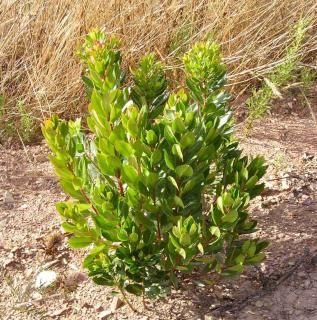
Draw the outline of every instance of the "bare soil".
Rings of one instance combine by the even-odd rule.
[[[267,260],[257,267],[250,267],[241,278],[222,279],[209,286],[202,286],[185,278],[180,291],[173,291],[171,297],[158,301],[145,301],[148,309],[144,309],[141,299],[130,297],[133,306],[139,310],[140,314],[133,313],[126,304],[107,317],[104,312],[109,310],[113,299],[110,289],[95,285],[87,278],[81,264],[85,252],[69,250],[66,244],[67,237],[60,229],[60,219],[54,208],[55,202],[65,200],[65,195],[60,189],[47,156],[48,151],[44,144],[17,149],[12,147],[1,151],[0,158],[0,318],[5,319],[167,319],[228,319],[255,320],[259,319],[312,320],[317,318],[317,132],[309,115],[300,117],[295,115],[284,116],[280,115],[260,120],[250,138],[245,139],[241,133],[243,147],[247,154],[264,154],[270,166],[264,179],[267,183],[267,188],[261,197],[252,204],[252,214],[259,220],[259,230],[256,235],[271,240]],[[36,275],[43,270],[51,270],[57,273],[58,279],[51,288],[39,290],[35,289]],[[210,280],[217,279],[211,274]]]

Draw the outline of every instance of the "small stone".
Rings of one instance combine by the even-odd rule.
[[[24,204],[20,206],[19,209],[22,210],[29,208],[28,207],[28,205],[26,204]]]
[[[310,279],[309,281],[308,279],[304,281],[304,288],[307,289],[310,287]]]
[[[98,304],[95,308],[96,312],[99,312],[104,311],[104,308],[102,304]]]
[[[278,198],[276,197],[272,197],[262,202],[262,207],[266,208],[267,207],[271,207],[269,206],[274,205],[278,203]]]
[[[258,300],[257,302],[256,300],[255,306],[259,308],[263,307],[264,303],[262,301]]]
[[[214,320],[215,318],[211,315],[205,315],[204,318],[204,320]]]
[[[112,311],[110,310],[107,310],[100,312],[98,316],[99,319],[104,320],[108,319],[108,318],[112,313]]]
[[[119,297],[115,296],[112,301],[111,306],[111,311],[113,312],[118,309],[122,306],[124,305],[124,301],[122,301]]]
[[[6,204],[10,204],[14,203],[14,199],[12,193],[8,192],[10,191],[5,191],[3,198],[3,202]]]
[[[36,291],[35,291],[32,293],[31,294],[32,299],[37,300],[43,299],[42,298],[42,294]]]
[[[55,265],[59,263],[59,261],[57,258],[56,260],[50,261],[46,263],[42,266],[42,269],[45,270],[50,268]]]
[[[301,270],[298,274],[299,277],[305,278],[306,277],[306,273],[302,271]]]
[[[69,309],[68,307],[65,307],[61,309],[55,311],[48,315],[51,317],[59,317],[65,314]]]
[[[52,271],[42,271],[37,275],[35,283],[35,288],[38,289],[46,288],[54,284],[57,280],[57,276],[56,272]]]
[[[15,264],[17,262],[13,259],[6,259],[3,263],[3,267],[4,269],[11,266]]]
[[[0,250],[5,249],[5,244],[3,240],[1,238],[0,240]]]
[[[302,158],[304,161],[310,161],[314,159],[314,155],[309,153],[305,152]]]
[[[26,269],[25,272],[25,276],[26,278],[30,277],[33,271],[31,267],[30,269]]]
[[[36,162],[40,163],[47,162],[48,160],[48,159],[47,155],[39,154],[41,155],[37,155],[34,157]]]
[[[66,287],[71,288],[75,288],[81,283],[87,280],[87,275],[81,272],[74,272],[70,274],[65,278],[65,279],[64,283]]]

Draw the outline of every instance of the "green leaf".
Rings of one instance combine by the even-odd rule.
[[[250,189],[254,187],[255,185],[259,180],[257,176],[252,176],[246,183],[247,190],[248,189]]]
[[[197,246],[198,250],[202,253],[200,254],[204,254],[204,249],[202,244],[200,242]]]
[[[122,241],[128,241],[129,239],[128,235],[126,231],[126,230],[121,228],[118,233],[117,235],[119,240]]]
[[[131,183],[136,184],[136,183],[139,179],[139,177],[137,171],[133,166],[126,164],[124,164],[122,168],[124,180]]]
[[[256,244],[255,242],[251,242],[249,247],[247,251],[247,256],[249,257],[253,257],[255,255],[256,249]]]
[[[180,240],[180,244],[186,247],[190,245],[191,243],[191,239],[189,234],[185,232],[186,233],[181,234]]]
[[[75,249],[79,248],[83,248],[89,246],[93,241],[91,237],[83,236],[82,237],[78,236],[71,237],[68,241],[69,246]]]
[[[127,126],[128,130],[132,137],[134,137],[134,138],[138,136],[138,127],[136,121],[132,118],[131,117],[128,121]]]
[[[238,218],[238,212],[235,210],[231,210],[231,211],[223,216],[222,221],[225,222],[231,223],[235,222]]]
[[[265,253],[260,253],[256,255],[251,258],[247,259],[247,263],[252,264],[254,264],[262,262],[265,258],[266,257]]]
[[[166,150],[164,150],[164,159],[166,164],[169,169],[174,170],[175,168],[174,164],[172,160]]]
[[[226,269],[225,271],[221,273],[221,275],[226,276],[233,276],[238,275],[242,273],[244,269],[243,265],[239,264],[234,266],[233,266]]]
[[[182,248],[178,250],[178,252],[185,260],[186,258],[186,251]]]
[[[221,233],[220,234],[220,229],[216,226],[211,226],[210,229],[209,228],[211,234],[214,235],[218,238],[220,237]]]
[[[222,197],[223,201],[224,208],[225,207],[231,207],[233,205],[234,201],[231,196],[229,192],[225,192],[227,193],[224,193]]]
[[[120,170],[121,166],[121,162],[120,159],[114,156],[107,156],[103,154],[97,154],[97,161],[102,173],[106,175],[110,175],[112,176],[116,175],[117,170]]]
[[[148,130],[146,134],[146,139],[149,145],[152,145],[156,143],[157,141],[157,137],[156,133],[152,130]]]
[[[134,294],[138,296],[141,296],[143,292],[143,287],[139,284],[130,284],[126,286],[125,287],[124,289],[128,292]]]
[[[186,164],[186,165],[177,166],[175,170],[176,173],[178,177],[191,177],[193,174],[193,170],[191,166]]]
[[[189,232],[190,236],[191,236],[195,235],[197,231],[197,227],[195,223],[193,223],[190,228]]]
[[[217,199],[217,205],[220,211],[224,213],[224,209],[223,200],[221,196],[220,195]]]
[[[179,156],[177,157],[183,161],[183,156],[181,148],[179,144],[174,144],[172,148],[172,153],[177,156]]]
[[[134,232],[129,235],[129,240],[132,242],[137,242],[139,237],[138,238],[138,234]]]
[[[122,155],[127,158],[134,153],[134,150],[129,143],[126,142],[121,140],[116,140],[114,144],[116,150]]]
[[[235,258],[235,262],[238,264],[241,264],[242,265],[245,259],[245,256],[241,254],[239,256]]]
[[[246,242],[245,240],[242,246],[242,253],[246,254],[250,246],[251,242],[250,240],[246,240]]]
[[[195,141],[195,136],[193,132],[189,132],[185,133],[182,137],[180,141],[180,144],[182,147],[184,149],[189,146],[193,145]]]
[[[178,206],[182,208],[183,208],[185,207],[183,202],[181,198],[175,195],[174,198],[174,203]]]
[[[265,249],[265,248],[269,246],[269,241],[260,241],[262,242],[258,242],[256,245],[256,253],[258,253]]]
[[[164,128],[164,136],[168,142],[172,144],[175,143],[176,139],[172,130],[167,124]]]
[[[151,165],[153,166],[157,164],[161,161],[162,157],[162,151],[158,149],[156,149],[151,155]]]
[[[169,234],[169,238],[171,242],[176,249],[181,249],[181,247],[177,240],[175,238],[172,234]]]
[[[62,227],[66,232],[73,233],[79,229],[74,225],[66,222],[63,222],[61,225]]]
[[[179,118],[175,118],[175,120],[174,120],[172,125],[174,130],[179,133],[184,133],[186,130],[185,124],[184,124],[183,120]]]
[[[168,176],[167,178],[174,187],[178,190],[178,185],[176,181],[172,176]]]

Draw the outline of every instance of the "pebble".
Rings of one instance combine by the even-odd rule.
[[[104,320],[108,319],[108,318],[112,313],[112,311],[110,310],[107,310],[100,312],[98,316],[99,319]]]
[[[304,281],[304,288],[307,289],[310,287],[310,279],[309,281],[308,279]]]
[[[14,203],[14,199],[12,193],[8,191],[5,191],[3,198],[3,202],[6,204],[10,204]]]
[[[262,301],[258,300],[257,302],[256,300],[255,306],[259,308],[263,307],[264,303]]]
[[[42,271],[37,275],[35,283],[35,288],[38,289],[46,288],[52,285],[53,284],[57,281],[57,273],[53,271]]]
[[[262,207],[268,207],[272,205],[274,205],[278,203],[278,198],[274,197],[270,198],[262,202]]]

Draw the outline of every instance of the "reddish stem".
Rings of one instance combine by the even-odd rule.
[[[92,208],[97,215],[99,214],[96,208],[92,203],[90,199],[88,197],[82,187],[80,190],[80,191],[84,198],[85,198],[86,202],[90,204],[92,207]]]
[[[117,179],[119,192],[123,197],[124,195],[124,191],[122,181],[120,175],[120,171],[118,171],[116,178],[117,176]]]

